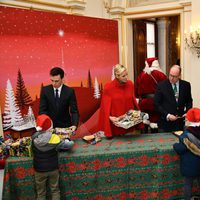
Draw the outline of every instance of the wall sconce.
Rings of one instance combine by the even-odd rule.
[[[197,54],[198,59],[200,56],[200,26],[192,26],[190,27],[190,31],[189,33],[185,33],[185,42],[188,48],[191,49],[192,52]]]

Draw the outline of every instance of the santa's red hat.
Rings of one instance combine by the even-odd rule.
[[[191,108],[191,110],[190,108],[186,114],[186,117],[189,122],[198,123],[200,122],[200,109],[198,108]]]
[[[145,73],[150,74],[151,74],[151,72],[155,70],[159,71],[163,72],[162,71],[159,65],[158,59],[157,57],[154,57],[150,58],[146,58],[145,61],[145,68],[143,70]]]
[[[44,114],[40,114],[42,115],[38,115],[36,122],[36,130],[39,131],[47,131],[47,130],[52,128],[52,121],[50,117]]]
[[[159,59],[156,57],[152,57],[150,58],[146,58],[145,60],[149,67],[151,67],[153,62],[154,61]]]

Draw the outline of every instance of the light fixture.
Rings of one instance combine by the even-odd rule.
[[[200,26],[192,26],[190,27],[190,31],[189,33],[185,32],[185,42],[187,46],[192,52],[196,54],[199,59],[200,55]]]

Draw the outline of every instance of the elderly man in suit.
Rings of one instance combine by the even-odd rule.
[[[181,75],[181,67],[177,65],[173,65],[170,69],[169,74],[169,78],[166,80],[158,84],[154,99],[155,107],[155,108],[158,112],[160,114],[160,118],[158,122],[158,125],[159,131],[170,132],[172,131],[183,130],[184,126],[185,114],[191,107],[192,109],[193,101],[191,93],[191,86],[189,82],[180,79]]]
[[[51,85],[46,86],[42,88],[40,96],[40,99],[39,114],[45,114],[49,116],[52,120],[54,129],[56,127],[64,128],[68,127],[73,131],[75,131],[78,125],[79,117],[79,115],[75,93],[73,89],[65,85],[64,84],[64,70],[58,67],[55,67],[50,70],[50,79],[52,83]]]

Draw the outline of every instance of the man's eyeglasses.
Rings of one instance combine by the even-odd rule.
[[[179,78],[179,75],[175,76],[176,75],[169,74],[170,77],[175,78]]]

